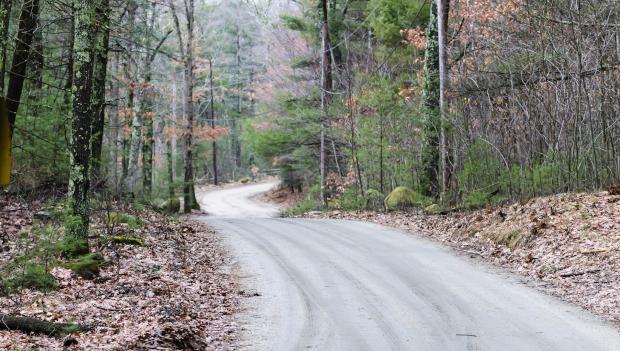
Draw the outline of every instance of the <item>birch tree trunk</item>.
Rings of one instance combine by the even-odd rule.
[[[89,179],[91,129],[92,119],[91,106],[93,66],[93,52],[92,47],[94,39],[96,16],[96,2],[88,0],[74,0],[74,6],[75,10],[74,73],[73,81],[72,134],[70,149],[70,174],[68,198],[72,220],[68,221],[66,233],[82,242],[86,251],[88,251],[88,235],[90,210],[88,193],[90,184]]]

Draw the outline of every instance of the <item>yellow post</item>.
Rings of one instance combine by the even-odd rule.
[[[10,126],[4,98],[0,97],[0,186],[10,184],[11,168],[11,139]]]

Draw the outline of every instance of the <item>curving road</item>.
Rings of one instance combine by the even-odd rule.
[[[365,223],[342,221],[264,218],[275,212],[273,207],[252,202],[252,198],[274,184],[260,184],[202,193],[199,200],[214,216],[205,219],[221,231],[232,249],[244,276],[244,285],[261,295],[248,300],[247,312],[242,322],[245,330],[244,341],[247,350],[316,350],[323,351],[400,350],[440,351],[463,350],[522,351],[577,351],[620,350],[620,336],[616,330],[584,312],[540,293],[511,276],[465,259],[433,243],[392,229]]]

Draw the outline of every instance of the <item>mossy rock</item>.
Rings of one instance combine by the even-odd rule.
[[[101,254],[97,253],[92,253],[87,255],[82,256],[72,261],[65,263],[64,267],[73,271],[81,277],[85,279],[93,279],[99,276],[100,268],[106,264],[106,262]]]
[[[432,204],[424,208],[424,213],[430,215],[437,215],[441,213],[442,209],[438,204]]]
[[[109,238],[109,241],[115,244],[125,245],[144,246],[144,242],[141,238],[125,236],[114,236]]]
[[[77,238],[70,235],[66,235],[57,245],[57,251],[61,253],[65,257],[72,258],[81,256],[85,255],[89,253],[89,245],[87,240]]]
[[[409,188],[404,186],[400,186],[395,189],[385,198],[384,203],[386,210],[402,209],[412,207],[421,207],[425,206],[430,202],[427,198]]]
[[[135,216],[125,213],[110,212],[105,218],[105,221],[109,224],[115,223],[118,224],[127,224],[130,230],[134,230],[138,228],[141,224],[141,220]]]
[[[242,184],[246,184],[251,182],[252,181],[251,178],[247,177],[243,177],[245,178],[241,178],[240,181]]]
[[[179,213],[181,206],[181,201],[177,198],[171,198],[167,200],[160,199],[156,199],[151,202],[152,207],[157,211],[161,213],[174,214]]]

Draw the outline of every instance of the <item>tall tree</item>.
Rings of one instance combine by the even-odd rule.
[[[129,140],[128,161],[128,171],[126,181],[126,188],[135,195],[137,191],[136,186],[138,179],[140,169],[139,164],[141,149],[143,142],[143,127],[146,120],[144,114],[147,108],[145,104],[148,104],[148,98],[144,98],[150,91],[145,84],[137,84],[137,80],[134,85],[132,94],[135,94],[136,90],[141,98],[139,102],[138,111],[134,111],[132,103],[131,116],[131,135]],[[149,17],[148,12],[144,19],[144,27],[150,28],[144,33],[146,36],[145,45],[148,49],[151,41],[152,25],[154,21],[149,24]],[[144,74],[150,76],[152,73],[145,70],[150,70],[150,67],[144,67]],[[147,59],[150,56],[148,52],[146,55]],[[132,56],[128,59],[135,60]]]
[[[331,100],[332,80],[330,45],[328,22],[328,13],[327,0],[322,0],[321,5],[322,12],[321,35],[321,74],[320,78],[321,92],[321,108],[323,113],[321,118],[320,139],[320,199],[322,205],[326,203],[325,189],[326,167],[326,138],[325,134],[327,115],[327,109]]]
[[[92,102],[92,111],[93,115],[91,151],[92,167],[92,175],[94,179],[99,179],[101,170],[101,158],[105,121],[105,106],[106,94],[105,94],[108,65],[108,58],[110,31],[110,11],[109,0],[99,0],[96,8],[97,30],[95,44]]]
[[[424,88],[423,93],[425,122],[424,127],[424,132],[426,141],[423,147],[422,156],[422,189],[425,195],[435,197],[439,196],[441,189],[439,182],[440,154],[439,150],[441,122],[440,95],[440,78],[439,80],[440,60],[438,30],[438,11],[437,0],[432,0],[430,8],[430,15],[427,29],[424,70],[425,70]]]
[[[232,139],[233,156],[237,170],[241,169],[241,144],[239,138],[239,124],[237,120],[242,115],[242,98],[241,65],[241,29],[237,26],[235,57],[235,63],[236,97],[236,113],[235,118],[232,119],[233,128]]]
[[[144,74],[144,79],[141,90],[142,94],[139,114],[144,121],[145,135],[142,152],[143,174],[143,192],[145,196],[150,197],[152,189],[154,140],[153,121],[155,115],[153,98],[154,90],[152,83],[152,65],[160,49],[172,31],[168,31],[165,35],[159,42],[155,48],[151,48],[151,44],[150,33],[146,42],[146,46],[149,50],[145,56],[143,68]],[[152,3],[151,20],[149,32],[154,32],[154,25],[157,14],[155,3]]]
[[[130,189],[128,182],[130,170],[130,155],[131,137],[136,133],[128,134],[127,130],[135,126],[133,124],[135,112],[135,90],[136,86],[135,79],[135,74],[133,62],[134,58],[132,57],[135,41],[134,37],[136,14],[138,7],[134,1],[129,1],[127,7],[128,35],[130,39],[125,52],[125,59],[123,65],[124,76],[126,87],[126,106],[123,114],[122,137],[121,174],[120,183],[122,187]]]
[[[449,126],[448,117],[448,108],[446,95],[448,86],[448,62],[447,37],[449,14],[450,4],[450,0],[437,0],[438,4],[437,22],[438,32],[437,38],[438,44],[439,66],[439,93],[440,91],[439,104],[441,125],[440,142],[442,185],[442,197],[447,195],[450,188],[451,168],[449,156],[448,143],[448,130]]]
[[[213,62],[212,58],[209,58],[209,72],[210,106],[210,125],[212,129],[215,129],[215,110],[214,101],[213,78]],[[218,186],[218,178],[217,155],[217,142],[216,138],[213,138],[212,145],[212,169],[213,173],[214,185]]]
[[[91,130],[93,117],[91,108],[92,96],[94,53],[93,48],[95,36],[95,27],[97,19],[97,9],[98,1],[84,0],[74,0],[75,18],[74,63],[72,122],[71,121],[72,132],[70,150],[70,176],[68,197],[71,214],[74,218],[68,224],[68,234],[83,243],[82,248],[88,251],[88,235],[90,210],[89,199],[90,175],[89,176]]]
[[[7,94],[7,107],[9,120],[11,127],[11,135],[13,132],[17,113],[20,103],[30,54],[39,12],[39,0],[26,0],[22,7],[11,69],[9,73],[9,80]]]
[[[8,36],[10,23],[11,13],[13,1],[11,0],[3,0],[0,4],[0,61],[0,96],[4,96],[5,82],[5,74],[7,62],[7,52],[9,40]]]
[[[170,0],[169,3],[179,43],[179,52],[183,61],[184,71],[184,97],[186,120],[187,126],[184,132],[185,151],[184,162],[184,185],[183,189],[184,205],[184,212],[188,213],[193,209],[198,209],[198,204],[195,197],[194,181],[193,158],[193,134],[194,112],[194,35],[195,18],[194,17],[194,0],[185,0],[185,13],[187,37],[185,41],[183,36],[179,19],[175,7],[174,0]]]

